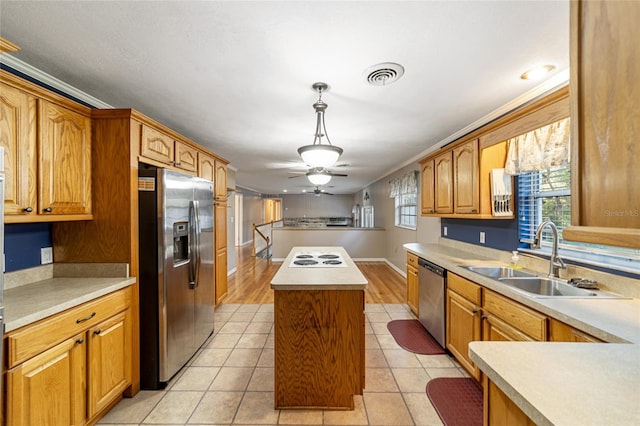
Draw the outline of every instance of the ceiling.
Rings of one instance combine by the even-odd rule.
[[[327,131],[333,144],[345,149],[336,171],[350,176],[335,178],[328,184],[333,193],[352,194],[468,130],[471,123],[481,123],[518,99],[525,99],[546,83],[520,80],[521,73],[537,64],[556,65],[551,81],[567,71],[569,64],[569,1],[348,1],[221,2],[213,1],[63,1],[0,1],[0,35],[23,48],[10,56],[52,76],[112,106],[137,109],[231,161],[237,172],[237,184],[266,194],[297,193],[310,185],[303,176],[289,180],[290,172],[306,170],[295,150],[314,141],[316,92],[310,86],[320,80],[331,86],[322,99],[329,105],[325,117]],[[406,67],[404,77],[389,86],[372,86],[366,82],[365,69],[382,62],[396,62]]]

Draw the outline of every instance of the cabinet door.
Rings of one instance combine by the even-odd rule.
[[[36,197],[37,167],[36,142],[36,101],[34,97],[0,82],[0,146],[4,147],[5,187],[4,207],[5,215],[35,215],[37,211]]]
[[[600,1],[571,1],[571,81],[572,223],[581,227],[567,229],[563,235],[566,239],[637,248],[640,237],[640,176],[637,169],[640,162],[640,145],[637,138],[640,133],[640,82],[637,75],[640,65],[640,51],[637,40],[640,40],[640,9],[636,2]]]
[[[187,145],[177,141],[175,143],[175,161],[174,165],[177,167],[190,172],[196,173],[198,169],[198,154],[197,150]]]
[[[435,213],[435,178],[434,161],[430,160],[422,164],[421,175],[421,213],[424,215]]]
[[[483,388],[484,406],[484,410],[483,417],[484,425],[491,426],[507,425],[512,426],[534,426],[535,424],[515,403],[490,380],[485,379]]]
[[[548,332],[547,317],[521,304],[496,293],[485,289],[484,294],[483,309],[487,316],[492,316],[496,318],[490,322],[502,330],[507,326],[511,329],[516,330],[518,334],[522,334],[527,336],[527,340],[542,341],[546,341],[548,337]]]
[[[201,152],[198,152],[198,176],[205,179],[215,182],[215,160],[210,156]]]
[[[215,285],[216,291],[215,300],[218,305],[227,293],[227,245],[226,220],[227,208],[226,204],[218,204],[217,201],[214,208],[215,224],[215,247],[216,251],[215,270],[216,281]]]
[[[39,100],[39,177],[39,213],[50,214],[91,214],[91,120],[87,117],[43,100]]]
[[[571,342],[602,343],[603,341],[586,333],[580,331],[564,323],[550,318],[549,329],[549,340],[557,342]]]
[[[459,146],[453,150],[453,169],[454,175],[453,179],[454,185],[453,191],[454,197],[454,213],[479,213],[479,207],[478,152],[478,141],[475,139]]]
[[[222,202],[226,203],[227,189],[227,168],[225,164],[216,160],[215,165],[215,179],[214,183],[215,191],[215,199]]]
[[[88,333],[89,344],[88,349],[89,368],[88,373],[88,413],[90,418],[99,412],[123,392],[130,382],[131,376],[131,354],[129,342],[131,340],[129,326],[126,312],[122,312],[90,329]]]
[[[460,363],[476,380],[480,380],[480,370],[469,357],[468,352],[468,346],[470,342],[481,340],[481,321],[480,308],[455,292],[447,289],[447,300],[446,304],[447,312],[446,333],[447,347]]]
[[[407,265],[407,303],[413,313],[417,316],[419,315],[419,297],[418,276],[418,272],[416,268],[410,265]]]
[[[83,333],[66,340],[59,344],[13,369],[7,371],[7,406],[6,417],[7,425],[83,425],[86,418],[85,393],[86,353]]]
[[[142,156],[166,164],[173,165],[175,156],[174,148],[174,139],[157,130],[146,125],[142,125],[142,130],[140,152]]]
[[[435,209],[436,213],[453,213],[453,178],[452,155],[450,151],[436,157],[434,160],[435,182]]]

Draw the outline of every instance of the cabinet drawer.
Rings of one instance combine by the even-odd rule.
[[[126,288],[73,308],[12,332],[7,336],[8,356],[8,367],[11,368],[44,351],[63,340],[87,329],[126,309],[130,302],[130,288]]]
[[[485,290],[483,307],[487,312],[492,314],[501,319],[513,327],[529,336],[537,341],[547,341],[547,318],[543,315],[524,306],[516,302],[512,301],[493,292]]]
[[[407,264],[414,267],[414,268],[418,268],[418,256],[415,255],[415,254],[407,252]]]
[[[452,290],[472,303],[480,305],[481,301],[481,297],[482,287],[466,279],[456,275],[452,273],[449,273],[447,279],[447,285],[448,289]]]

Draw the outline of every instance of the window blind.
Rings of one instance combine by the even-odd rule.
[[[571,224],[570,171],[569,165],[554,169],[524,173],[518,175],[518,201],[519,235],[520,241],[532,245],[536,230],[539,224],[545,221],[550,220],[556,224],[560,235],[565,227]],[[541,237],[543,242],[551,242],[551,233],[546,230]]]

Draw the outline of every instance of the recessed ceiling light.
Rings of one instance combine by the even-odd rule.
[[[556,68],[552,65],[543,65],[531,69],[525,72],[521,75],[521,79],[526,80],[536,80],[541,78],[549,73]]]
[[[289,191],[287,189],[283,189],[283,192],[286,193]]]

